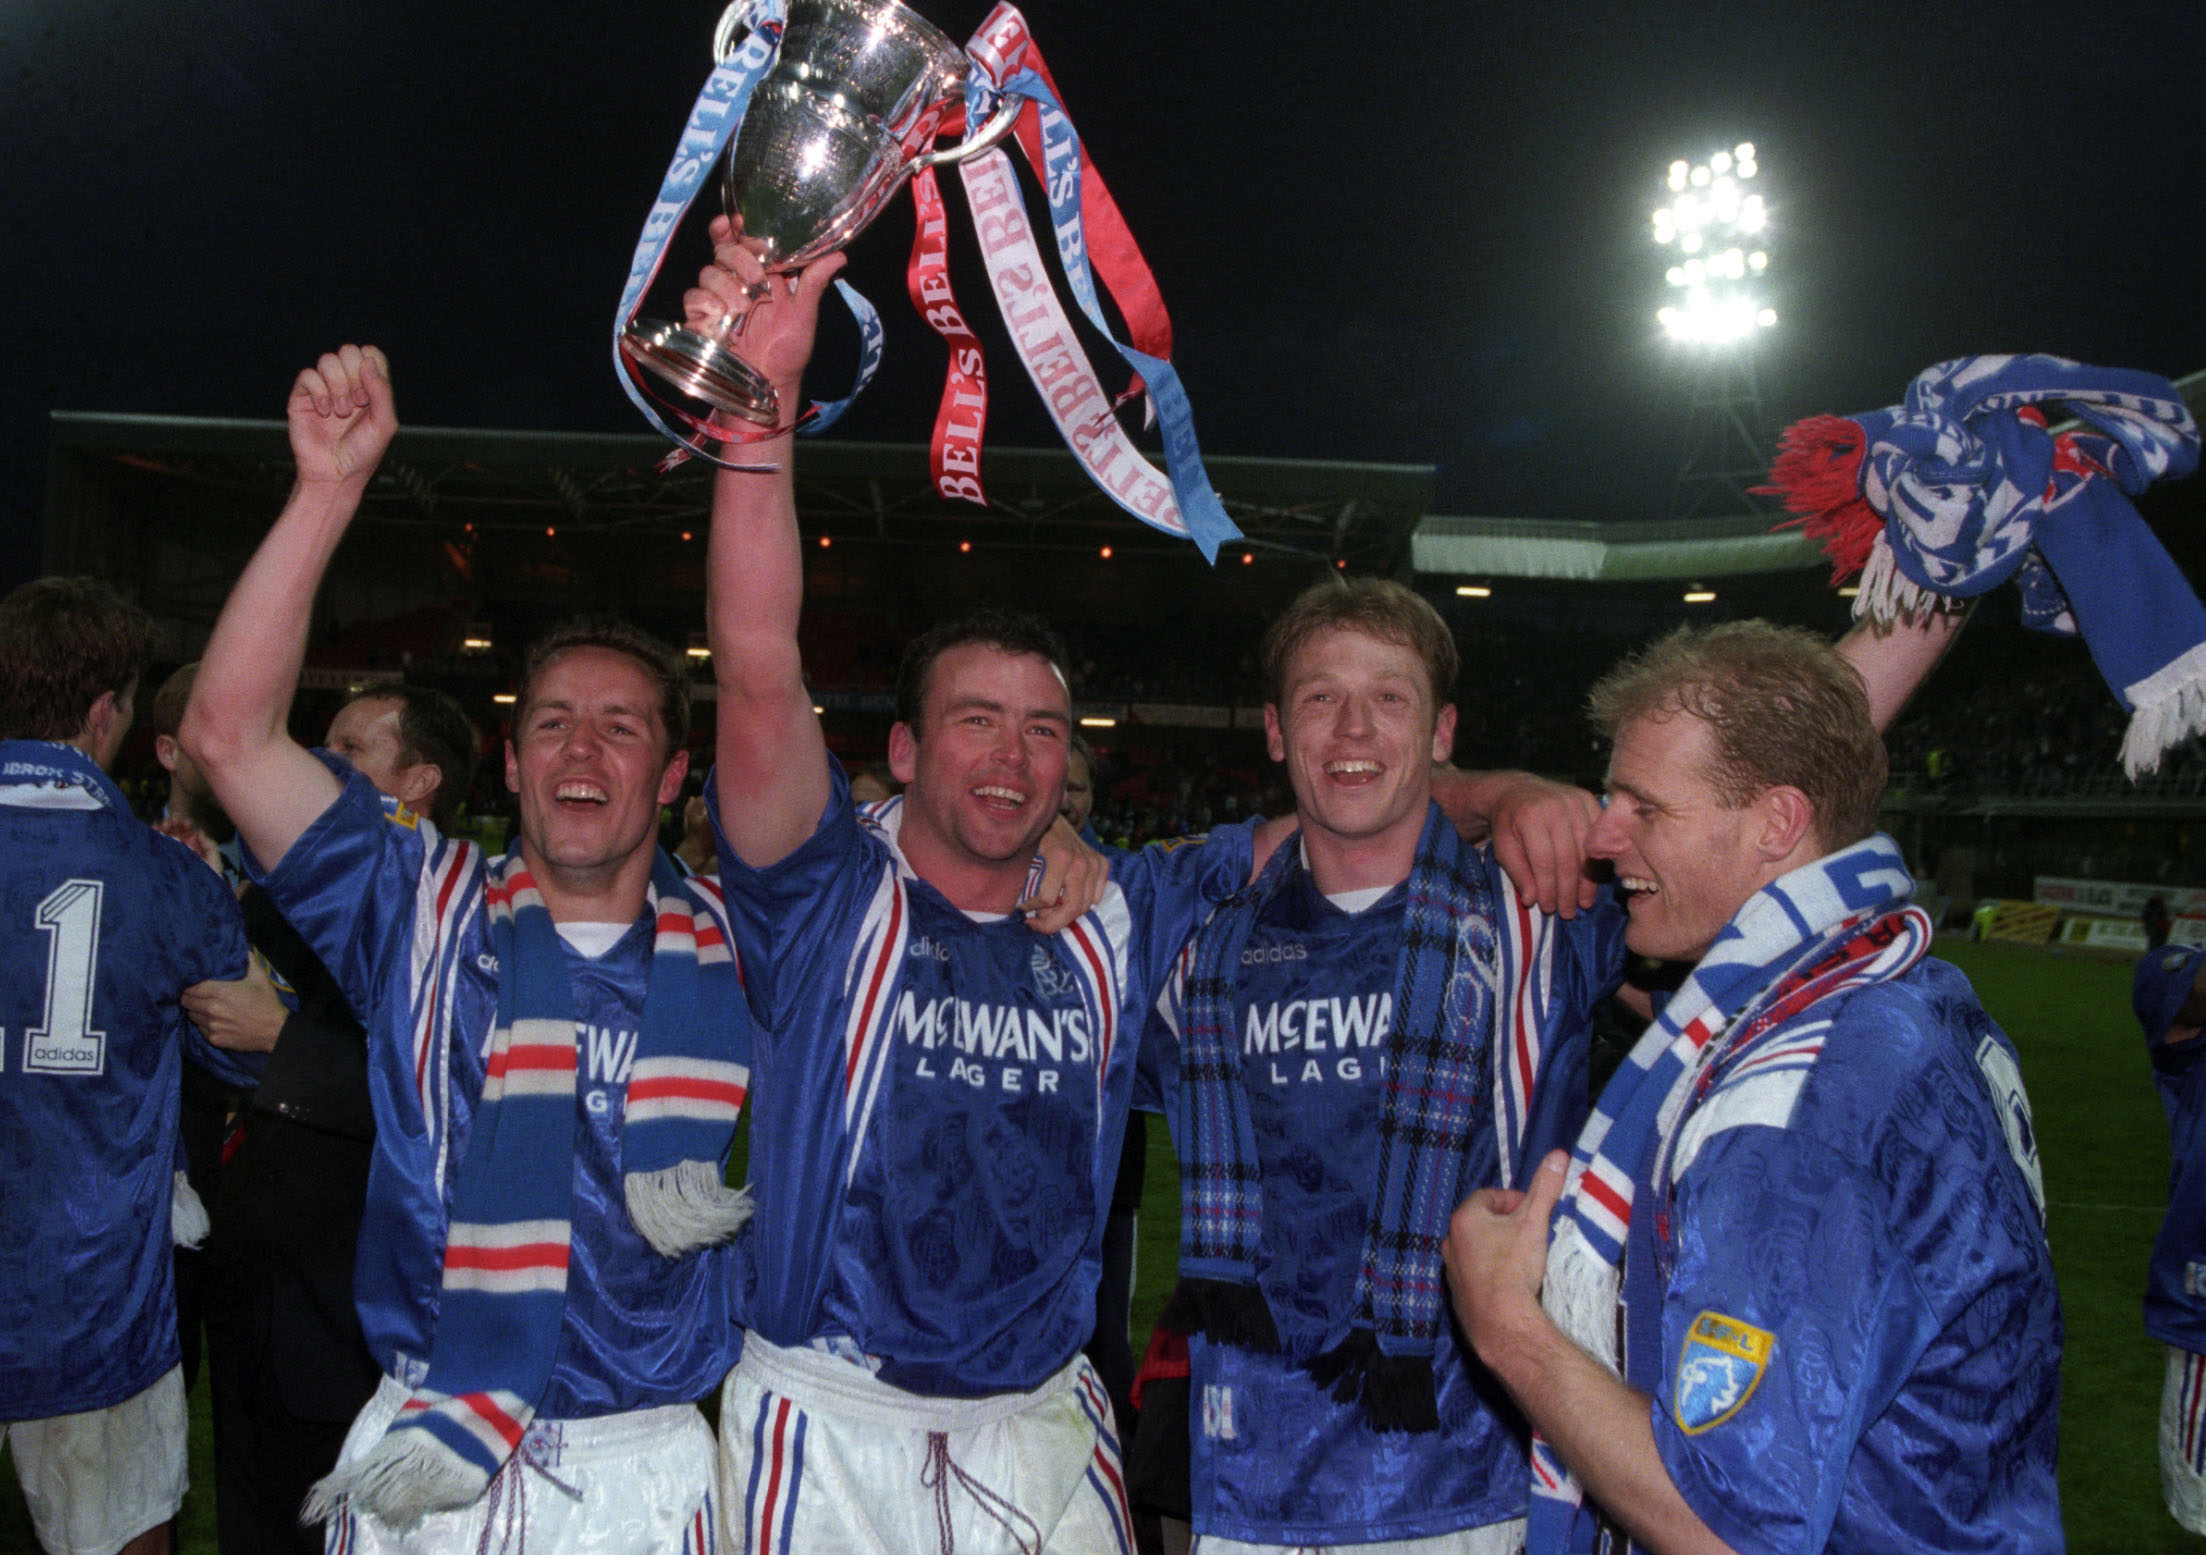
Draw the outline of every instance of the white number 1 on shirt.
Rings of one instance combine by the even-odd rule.
[[[22,1068],[27,1073],[68,1074],[101,1074],[104,1070],[105,1032],[91,1028],[104,883],[94,879],[72,879],[58,886],[39,903],[35,922],[50,937],[43,1022],[25,1031]]]

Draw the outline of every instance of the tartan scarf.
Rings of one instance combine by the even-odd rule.
[[[399,1530],[430,1513],[472,1504],[514,1456],[549,1383],[562,1330],[570,1254],[576,1123],[577,1016],[559,932],[517,848],[491,867],[484,888],[489,932],[500,975],[483,1090],[459,1168],[445,1250],[438,1322],[426,1375],[376,1446],[318,1483],[308,1501],[307,1521],[324,1520],[344,1501]],[[657,931],[633,1077],[654,1059],[695,1050],[718,1001],[740,998],[725,942],[664,851],[656,853],[647,900]]]
[[[2022,594],[2024,624],[2038,631],[2083,638],[2108,685],[2133,717],[2121,753],[2130,776],[2156,768],[2165,749],[2206,727],[2206,610],[2129,501],[2158,478],[2190,474],[2201,453],[2197,425],[2171,382],[2150,373],[2096,368],[2047,355],[1965,357],[1933,366],[1914,379],[1901,406],[1847,417],[1818,416],[1787,428],[1765,494],[1781,495],[1797,526],[1824,544],[1838,579],[1863,571],[1855,612],[1882,622],[1940,607],[1944,598],[1974,597],[2012,578]],[[2042,406],[2058,404],[2090,428],[2053,435]]]
[[[1463,1194],[1469,1142],[1494,1122],[1489,1080],[1499,967],[1493,889],[1482,858],[1464,846],[1437,806],[1430,806],[1409,879],[1393,1000],[1371,1209],[1348,1340],[1303,1363],[1342,1402],[1358,1401],[1375,1428],[1432,1431],[1438,1427],[1431,1358],[1445,1309],[1440,1260],[1450,1216]],[[1192,946],[1181,1082],[1189,1134],[1183,1146],[1180,1322],[1222,1343],[1276,1351],[1279,1336],[1253,1272],[1264,1212],[1261,1169],[1243,1081],[1233,1002],[1242,952],[1265,907],[1301,867],[1299,844],[1282,843],[1258,879],[1219,907]]]
[[[1633,1218],[1636,1185],[1658,1154],[1665,1161],[1699,1081],[1713,1066],[1813,1003],[1840,990],[1898,976],[1927,952],[1932,932],[1927,917],[1907,904],[1914,886],[1896,842],[1880,834],[1785,874],[1745,902],[1611,1078],[1580,1135],[1553,1222],[1542,1302],[1563,1332],[1612,1372],[1622,1374],[1618,1317],[1622,1261]],[[1597,1521],[1576,1481],[1537,1433],[1532,1442],[1532,1499],[1527,1528],[1527,1555],[1557,1555],[1594,1549]]]

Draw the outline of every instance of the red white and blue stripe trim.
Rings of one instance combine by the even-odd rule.
[[[1091,1367],[1083,1363],[1074,1383],[1075,1395],[1082,1410],[1094,1427],[1096,1440],[1083,1482],[1103,1503],[1115,1541],[1111,1548],[1119,1555],[1133,1555],[1135,1542],[1122,1462],[1122,1451],[1114,1426],[1114,1418],[1107,1393]]]
[[[787,1555],[793,1548],[809,1416],[786,1396],[764,1393],[751,1423],[751,1472],[744,1496],[744,1548],[748,1555]]]
[[[483,904],[487,857],[477,845],[440,836],[425,856],[421,872],[410,957],[409,1001],[413,1094],[423,1132],[433,1149],[435,1182],[442,1193],[450,1167],[450,1065],[454,1009],[460,988],[459,959],[470,921]]]
[[[1555,920],[1519,898],[1505,870],[1492,869],[1498,893],[1496,923],[1500,981],[1493,1004],[1497,1017],[1493,1069],[1493,1112],[1499,1147],[1500,1187],[1512,1187],[1530,1115],[1532,1093],[1545,1056],[1545,1026],[1553,1003],[1551,982],[1556,939]]]
[[[910,904],[899,857],[884,864],[845,973],[845,999],[849,1012],[843,1035],[844,1122],[847,1145],[845,1184],[855,1177],[890,1054],[888,1031],[910,932]]]

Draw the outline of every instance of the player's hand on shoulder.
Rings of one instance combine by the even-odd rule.
[[[1588,791],[1525,773],[1508,774],[1489,809],[1492,851],[1521,897],[1536,904],[1542,911],[1568,918],[1593,905],[1598,885],[1588,869],[1590,836],[1600,814],[1599,800]]]
[[[1108,859],[1085,842],[1061,816],[1054,821],[1038,845],[1045,869],[1034,895],[1019,904],[1031,929],[1048,935],[1066,927],[1099,903],[1109,883]]]
[[[223,862],[216,846],[206,833],[189,820],[170,817],[151,823],[154,830],[183,844],[219,875],[223,873]]]
[[[365,482],[373,474],[398,427],[387,359],[378,347],[348,344],[323,355],[296,377],[287,406],[291,442],[300,482]]]

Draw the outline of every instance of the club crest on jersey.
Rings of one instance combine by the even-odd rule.
[[[1069,997],[1078,998],[1079,984],[1075,975],[1062,967],[1056,958],[1045,945],[1038,943],[1030,948],[1029,967],[1036,990],[1045,998],[1057,1000]]]
[[[1694,1318],[1682,1346],[1673,1394],[1673,1414],[1680,1428],[1688,1434],[1704,1433],[1736,1415],[1755,1390],[1764,1373],[1775,1342],[1773,1334],[1709,1309]]]

